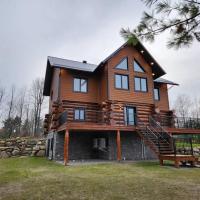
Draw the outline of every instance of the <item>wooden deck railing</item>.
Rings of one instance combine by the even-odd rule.
[[[125,120],[124,113],[122,112],[114,112],[112,111],[108,112],[96,110],[91,110],[85,109],[84,114],[84,119],[76,119],[75,116],[75,110],[71,111],[68,111],[66,110],[60,114],[59,113],[58,120],[58,125],[60,126],[65,123],[71,123],[69,122],[78,123],[91,123],[107,125],[122,126],[136,126],[137,124],[137,116],[135,115],[132,122],[129,118],[129,121]]]
[[[83,118],[77,119],[79,118],[75,118],[74,112],[69,112],[65,111],[59,115],[58,120],[59,126],[67,122],[81,123],[82,122],[87,123],[104,124],[109,124],[109,116],[110,116],[108,112],[99,111],[95,110],[85,110],[84,116],[81,117]]]
[[[160,117],[156,117],[156,118],[154,117],[155,120],[159,122],[162,127],[176,128],[191,129],[200,129],[200,118],[185,117],[167,116],[162,117],[164,116]]]

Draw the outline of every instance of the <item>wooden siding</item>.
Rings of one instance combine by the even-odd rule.
[[[99,88],[99,103],[100,103],[107,100],[108,98],[108,68],[106,64],[101,70],[98,75],[100,77]]]
[[[168,91],[167,84],[155,84],[155,87],[158,88],[159,88],[160,94],[160,100],[158,101],[155,100],[155,106],[159,108],[162,111],[169,111],[169,104],[168,95]]]
[[[56,101],[58,100],[59,84],[59,75],[60,69],[56,68],[54,68],[52,77],[51,88],[50,92],[49,105],[50,112],[51,112],[52,102]],[[52,91],[53,93],[52,99],[51,100],[51,95]]]
[[[144,60],[142,55],[136,50],[132,47],[126,47],[120,51],[113,57],[108,61],[108,70],[109,100],[113,100],[126,101],[137,103],[143,103],[154,104],[153,93],[153,83],[152,70],[148,63]],[[115,86],[115,73],[129,75],[129,90],[116,89]],[[134,81],[134,76],[147,78],[148,92],[135,92]],[[124,57],[128,57],[128,70],[126,70],[116,69],[115,67]],[[134,60],[135,58],[142,67],[143,67],[146,72],[147,73],[134,72],[133,65]]]
[[[149,119],[149,115],[152,115],[153,109],[153,105],[140,103],[136,103],[125,101],[127,102],[117,101],[113,101],[111,105],[111,109],[110,109],[113,113],[114,116],[111,118],[115,121],[113,123],[111,120],[111,124],[116,124],[123,125],[124,123],[124,107],[127,106],[135,107],[136,109],[136,121],[138,117],[140,121],[141,119],[144,123],[148,123]]]
[[[98,102],[99,98],[99,86],[98,88],[99,83],[99,79],[97,75],[96,74],[86,73],[78,71],[64,70],[62,70],[61,73],[61,101],[63,100],[67,100],[72,101],[77,100],[81,102],[94,102],[94,103]],[[73,81],[74,77],[78,77],[85,78],[88,80],[88,90],[86,93],[76,92],[73,91]]]
[[[74,112],[75,108],[83,108],[85,111],[85,120],[88,122],[96,122],[96,115],[97,111],[100,111],[100,108],[98,104],[96,103],[90,103],[75,101],[68,101],[64,100],[62,103],[62,106],[63,110],[67,111],[67,121],[74,121]]]
[[[67,111],[67,121],[70,122],[74,121],[74,112],[75,108],[83,108],[85,111],[85,121],[80,122],[83,124],[88,122],[109,124],[113,126],[119,126],[124,125],[124,107],[127,106],[131,106],[136,108],[136,119],[138,118],[137,117],[145,123],[148,123],[149,117],[150,114],[151,116],[153,111],[153,107],[149,104],[143,104],[128,102],[114,101],[104,102],[108,105],[106,107],[101,104],[93,103],[88,103],[73,101],[66,101],[66,100],[62,102],[62,107],[63,111]]]

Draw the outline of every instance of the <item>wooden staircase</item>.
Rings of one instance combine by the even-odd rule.
[[[149,146],[157,156],[164,155],[174,154],[173,141],[172,137],[171,136],[167,131],[165,131],[163,127],[151,117],[149,117],[149,123],[145,123],[143,122],[139,119],[137,119],[137,125],[138,129],[137,131],[140,136],[143,140],[145,144]]]

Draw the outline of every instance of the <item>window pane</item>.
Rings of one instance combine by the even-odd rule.
[[[80,109],[80,120],[84,120],[85,118],[85,110],[84,109]]]
[[[159,100],[160,96],[159,98],[159,90],[160,89],[156,88],[154,90],[154,98],[155,100]]]
[[[74,91],[80,91],[80,79],[76,78],[74,78]]]
[[[122,88],[121,81],[121,75],[115,75],[115,87],[118,88]]]
[[[79,109],[75,109],[75,117],[74,115],[75,120],[79,120]]]
[[[140,83],[140,78],[137,78],[136,76],[135,81],[135,89],[136,91],[140,91],[141,90]]]
[[[134,71],[137,72],[143,72],[144,73],[145,72],[141,66],[135,61],[134,62]]]
[[[126,58],[122,60],[116,67],[118,69],[122,69],[127,70],[128,68],[128,59]]]
[[[133,107],[124,107],[124,121],[126,125],[135,125],[135,108]]]
[[[122,76],[122,88],[124,89],[128,89],[128,76]]]
[[[141,78],[141,91],[142,91],[146,92],[147,90],[147,80],[143,78]]]
[[[87,92],[87,80],[85,79],[81,79],[81,92]]]
[[[128,108],[128,115],[129,121],[129,125],[134,125],[135,123],[134,116],[135,112],[134,114],[134,108]]]
[[[127,107],[124,107],[124,122],[126,126],[127,124],[127,111],[126,113]]]

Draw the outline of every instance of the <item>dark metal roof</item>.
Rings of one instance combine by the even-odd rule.
[[[43,95],[48,96],[50,95],[50,90],[52,77],[53,69],[54,67],[59,68],[69,69],[82,71],[89,72],[94,72],[97,67],[98,66],[93,64],[87,63],[85,63],[76,61],[65,59],[54,57],[48,56],[47,61],[46,73],[45,77],[44,86]]]
[[[155,80],[153,81],[157,83],[162,83],[172,85],[180,85],[176,83],[163,78],[158,78]]]
[[[50,63],[51,66],[64,68],[76,70],[91,72],[95,72],[94,71],[97,67],[98,66],[93,64],[81,62],[65,59],[54,57],[50,57],[49,55],[48,59]]]

